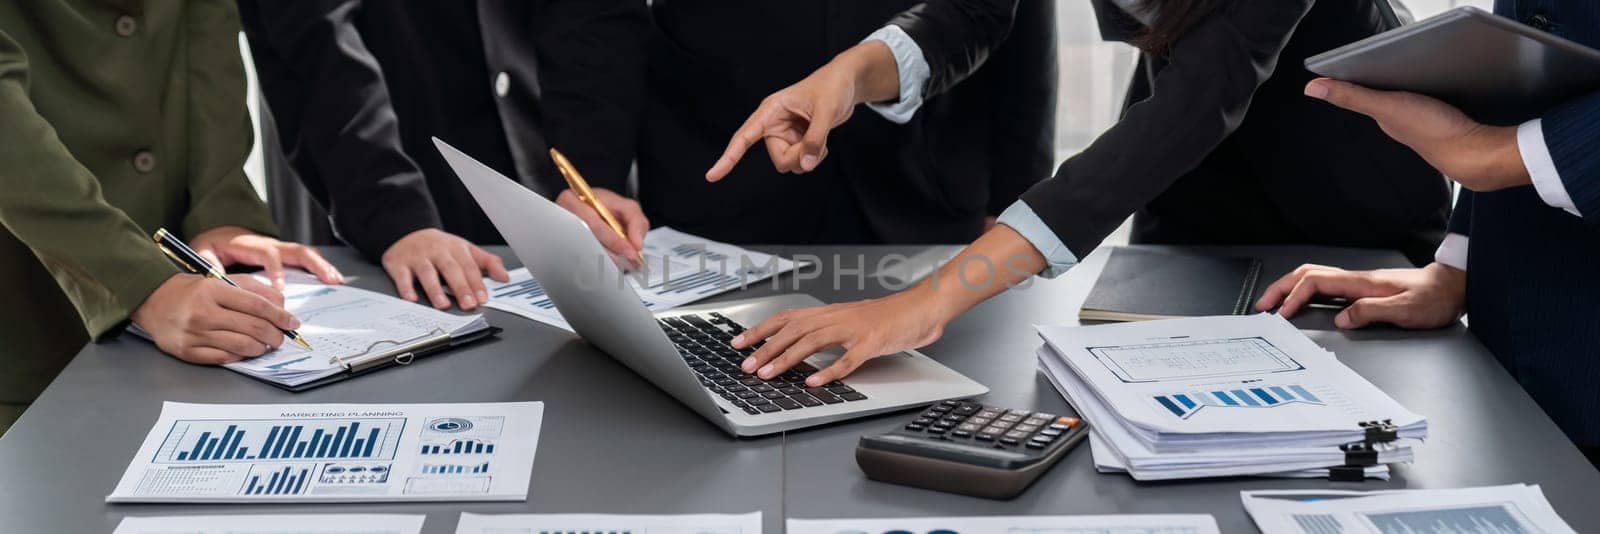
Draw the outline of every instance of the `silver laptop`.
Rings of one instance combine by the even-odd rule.
[[[729,433],[739,436],[754,436],[813,426],[988,392],[986,387],[912,350],[868,361],[847,379],[819,388],[806,388],[803,377],[842,356],[836,349],[813,355],[795,370],[768,381],[740,373],[738,365],[750,351],[734,349],[726,344],[737,333],[782,310],[824,304],[809,295],[792,294],[681,308],[652,315],[582,221],[557,205],[435,138],[437,148],[561,313],[579,335]]]

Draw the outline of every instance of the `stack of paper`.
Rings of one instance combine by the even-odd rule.
[[[1534,533],[1557,534],[1575,532],[1556,513],[1537,486],[1518,484],[1492,487],[1436,490],[1404,490],[1365,492],[1343,491],[1248,491],[1242,493],[1243,505],[1264,534],[1358,534],[1423,533],[1456,534],[1494,533]]]
[[[1387,421],[1398,427],[1399,440],[1374,445],[1378,463],[1365,469],[1366,476],[1386,478],[1386,464],[1411,462],[1414,442],[1427,436],[1427,423],[1347,367],[1276,314],[1250,316],[1206,317],[1082,327],[1035,327],[1047,343],[1038,350],[1041,370],[1091,425],[1091,442],[1097,466],[1103,472],[1126,472],[1140,480],[1256,475],[1306,477],[1327,476],[1329,467],[1346,465],[1346,452],[1339,446],[1364,440],[1366,432],[1361,423]]]
[[[649,310],[659,312],[729,291],[737,290],[795,269],[800,265],[793,261],[686,234],[667,227],[659,227],[648,232],[644,244],[645,267],[631,273],[627,280]],[[510,281],[503,283],[485,277],[485,287],[492,297],[484,306],[573,331],[526,267],[510,271]]]

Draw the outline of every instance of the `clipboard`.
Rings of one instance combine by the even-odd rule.
[[[346,371],[296,385],[291,385],[246,373],[239,373],[245,376],[290,392],[301,392],[339,382],[387,368],[406,366],[419,359],[450,351],[456,348],[485,340],[496,336],[504,330],[499,327],[492,326],[453,338],[446,332],[421,340],[388,347],[376,347],[365,354],[341,360]]]

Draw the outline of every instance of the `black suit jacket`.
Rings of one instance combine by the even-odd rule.
[[[330,213],[338,236],[375,259],[400,237],[421,228],[441,228],[481,244],[504,241],[429,141],[434,135],[548,197],[566,188],[546,153],[552,145],[562,150],[595,186],[624,191],[634,152],[643,76],[642,47],[650,25],[643,3],[635,0],[492,0],[437,2],[404,2],[345,0],[240,0],[241,12],[261,83],[288,158],[311,193]]]
[[[1384,30],[1374,0],[1236,0],[1187,31],[1167,57],[1142,56],[1121,120],[1083,151],[1064,162],[1053,177],[1031,188],[1022,198],[1077,256],[1083,257],[1136,211],[1134,241],[1170,243],[1303,243],[1400,249],[1419,264],[1430,260],[1449,214],[1448,188],[1442,177],[1409,149],[1391,140],[1370,119],[1303,96],[1303,86],[1314,76],[1302,67],[1305,58]],[[953,85],[1004,31],[1004,12],[1015,0],[952,0],[930,2],[895,19],[923,48],[934,74],[928,88],[935,90]],[[1094,0],[1104,38],[1125,41],[1143,30],[1136,21],[1107,0]]]
[[[652,222],[736,243],[924,243],[969,241],[981,233],[984,216],[996,214],[1031,185],[1049,174],[1052,165],[1056,74],[1053,1],[1031,0],[1021,9],[1028,15],[1008,39],[997,38],[992,61],[966,84],[928,102],[910,123],[898,126],[863,108],[829,136],[829,156],[812,174],[777,174],[762,147],[752,149],[726,180],[711,185],[702,178],[734,132],[764,97],[801,79],[884,24],[914,1],[806,0],[656,0],[652,9],[659,35],[650,49],[649,92],[639,151],[639,197]]]

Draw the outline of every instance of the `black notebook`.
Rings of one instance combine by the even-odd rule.
[[[1113,322],[1134,321],[1217,315],[1244,315],[1250,312],[1260,281],[1262,266],[1260,259],[1239,257],[1219,257],[1118,247],[1112,250],[1105,267],[1079,313],[1080,321]]]

